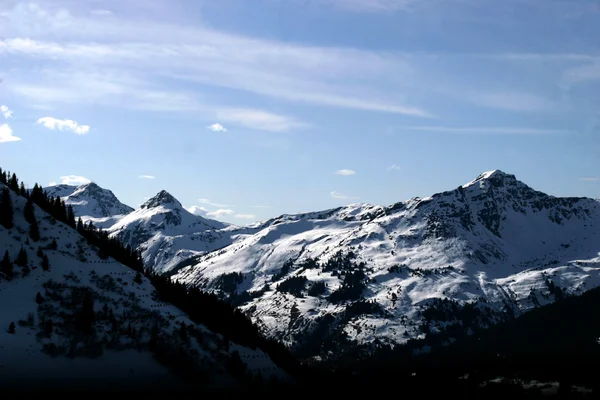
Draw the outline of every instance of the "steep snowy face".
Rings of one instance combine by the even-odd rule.
[[[98,249],[90,245],[77,231],[55,219],[34,205],[34,212],[41,236],[36,243],[28,235],[30,224],[24,218],[25,199],[11,192],[14,225],[9,230],[0,225],[0,355],[1,362],[0,387],[21,392],[41,387],[63,391],[83,389],[105,390],[108,381],[113,389],[160,390],[189,390],[188,384],[173,375],[168,368],[156,361],[155,355],[160,350],[165,354],[185,354],[178,362],[185,363],[186,370],[206,371],[208,380],[215,383],[215,388],[235,386],[235,379],[226,371],[233,352],[237,351],[242,361],[252,373],[260,372],[267,381],[272,375],[281,378],[286,376],[263,351],[226,342],[222,336],[193,321],[181,310],[159,300],[155,289],[148,279],[111,258],[100,258]],[[93,334],[82,334],[81,325],[86,303],[93,316]],[[187,336],[182,339],[181,324],[186,326]],[[5,251],[10,265],[4,262]]]
[[[92,182],[80,186],[60,185],[43,188],[49,195],[58,196],[68,205],[72,205],[75,215],[80,216],[86,222],[90,221],[99,228],[105,228],[115,223],[121,216],[134,211],[134,209],[120,202],[113,192],[103,188]]]
[[[509,174],[496,170],[481,174],[476,179],[455,189],[424,198],[415,198],[386,207],[361,204],[319,212],[283,216],[242,228],[228,230],[234,240],[228,247],[195,257],[185,262],[173,279],[210,290],[240,305],[267,334],[287,342],[304,355],[324,357],[344,344],[400,343],[428,332],[449,329],[467,330],[491,324],[567,294],[576,294],[600,284],[600,202],[585,198],[557,198],[532,189]],[[466,303],[474,317],[466,321],[457,322]]]
[[[142,250],[142,254],[146,266],[160,272],[165,272],[169,271],[183,260],[195,255],[219,248],[231,243],[230,236],[222,231],[228,224],[194,215],[187,211],[175,197],[163,190],[143,204],[140,208],[128,214],[107,229],[111,237],[116,237],[135,248]]]

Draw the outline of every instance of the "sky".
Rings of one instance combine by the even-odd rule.
[[[501,169],[536,189],[557,196],[583,196],[600,198],[600,7],[598,1],[568,0],[152,0],[47,0],[36,2],[0,0],[0,167],[16,172],[29,186],[92,181],[113,191],[121,201],[135,208],[164,188],[195,213],[240,225],[288,213],[322,210],[353,203],[389,204],[456,188],[485,171]]]

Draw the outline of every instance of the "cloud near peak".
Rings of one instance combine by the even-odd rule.
[[[336,199],[347,200],[355,200],[360,199],[357,197],[345,195],[336,191],[331,191],[330,194],[331,197]]]
[[[48,129],[53,130],[59,130],[61,131],[66,130],[71,131],[79,135],[83,135],[89,132],[90,126],[86,125],[82,125],[72,120],[66,119],[62,120],[51,117],[43,117],[38,119],[36,123],[43,126]]]
[[[92,182],[88,179],[82,176],[72,175],[68,175],[66,176],[62,176],[60,177],[61,181],[61,184],[76,186],[77,186]]]

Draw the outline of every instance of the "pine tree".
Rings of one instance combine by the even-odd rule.
[[[29,234],[32,240],[35,242],[39,241],[40,237],[39,227],[38,226],[37,221],[34,216],[34,218],[31,224],[30,225]]]
[[[23,210],[25,220],[29,223],[35,218],[33,203],[33,202],[30,197],[30,199],[28,199],[24,207],[24,212]]]
[[[8,329],[8,333],[12,334],[16,333],[15,332],[16,327],[14,322],[11,322]]]
[[[23,182],[20,183],[19,194],[22,196],[27,198],[28,196],[28,194],[26,190]]]
[[[53,323],[51,319],[47,319],[44,324],[44,333],[47,338],[48,338],[52,335],[53,329]]]
[[[43,258],[44,256],[43,250],[42,250],[41,246],[38,246],[37,255],[38,257]]]
[[[27,253],[23,247],[21,247],[21,248],[14,263],[19,266],[23,267],[27,264],[28,260]]]
[[[9,182],[8,183],[9,188],[16,192],[17,194],[19,191],[19,187],[18,178],[17,178],[15,173],[13,173],[11,178]]]
[[[0,224],[7,229],[11,229],[13,226],[13,212],[12,201],[9,189],[5,188],[2,191],[0,198]]]
[[[71,205],[68,205],[67,210],[67,217],[68,223],[71,227],[75,228],[76,226],[75,216]]]
[[[13,266],[9,256],[8,250],[6,250],[3,258],[0,262],[0,271],[5,274],[5,275],[8,279],[12,279],[13,275]]]
[[[48,247],[49,249],[53,250],[57,250],[58,246],[55,238],[54,238],[51,243]]]
[[[37,304],[41,304],[44,300],[44,299],[41,294],[40,292],[37,292],[35,299],[35,300]]]
[[[43,270],[45,271],[49,271],[50,267],[49,260],[47,256],[47,255],[44,254],[42,259],[42,263],[41,265]]]
[[[85,233],[84,232],[84,227],[83,222],[81,218],[82,217],[79,217],[77,223],[77,231],[81,234]]]

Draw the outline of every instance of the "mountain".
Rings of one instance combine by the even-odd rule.
[[[0,271],[0,386],[4,394],[11,390],[21,393],[33,390],[72,390],[99,391],[146,390],[174,392],[234,388],[244,384],[244,377],[259,374],[265,378],[287,379],[288,375],[274,363],[268,355],[258,347],[243,346],[193,320],[180,309],[162,300],[164,294],[153,285],[151,280],[103,253],[102,247],[116,249],[115,243],[93,245],[80,233],[0,183]]]
[[[44,188],[44,191],[50,195],[60,197],[68,205],[72,206],[75,214],[81,217],[84,222],[91,222],[96,226],[100,228],[106,228],[113,225],[117,221],[124,215],[131,213],[135,209],[120,202],[113,192],[107,189],[102,188],[95,183],[91,182],[79,186],[67,185],[61,184]]]
[[[319,212],[283,216],[242,228],[229,227],[212,234],[229,234],[231,244],[219,250],[194,256],[177,267],[172,280],[211,291],[239,306],[268,336],[283,341],[303,357],[331,358],[347,350],[399,344],[435,333],[443,333],[444,340],[451,341],[458,335],[492,325],[567,296],[579,294],[600,284],[600,201],[586,198],[559,198],[536,191],[509,174],[496,170],[483,173],[467,184],[426,198],[415,198],[388,206],[357,204]]]
[[[185,209],[180,202],[167,192],[163,190],[147,201],[138,209],[121,218],[113,225],[107,229],[110,235],[142,251],[143,258],[146,265],[153,270],[161,273],[168,272],[181,262],[195,255],[201,254],[231,244],[231,239],[227,230],[230,226],[225,223],[208,219],[192,214]]]

